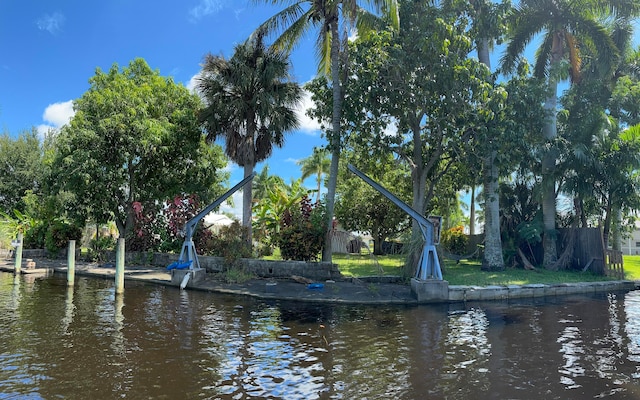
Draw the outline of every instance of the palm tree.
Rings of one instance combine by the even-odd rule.
[[[225,153],[231,160],[244,168],[244,177],[251,175],[256,164],[270,156],[274,146],[282,147],[284,143],[284,134],[298,126],[295,109],[301,98],[302,90],[298,84],[290,80],[289,70],[290,64],[287,54],[272,48],[265,47],[262,32],[257,32],[244,43],[235,47],[234,55],[227,61],[224,57],[208,54],[205,58],[198,87],[204,97],[206,106],[202,111],[200,117],[207,134],[207,141],[212,142],[221,137],[225,142]],[[246,185],[243,191],[243,225],[248,231],[247,243],[251,246],[251,221],[252,185]]]
[[[534,75],[547,79],[548,93],[545,103],[546,119],[543,135],[549,146],[542,159],[542,174],[543,184],[542,205],[545,234],[543,238],[544,256],[543,264],[547,268],[555,268],[557,253],[555,236],[556,198],[556,184],[554,176],[557,153],[553,144],[557,136],[557,87],[562,76],[564,63],[568,60],[570,82],[580,81],[581,54],[580,48],[587,45],[597,51],[599,63],[606,69],[613,66],[618,56],[618,50],[604,26],[595,19],[596,11],[607,5],[613,11],[623,2],[587,0],[521,0],[514,10],[512,15],[510,39],[501,61],[504,71],[513,71],[520,57],[529,43],[542,31],[543,39],[536,57]]]
[[[359,5],[364,1],[352,0],[254,0],[255,3],[270,3],[274,5],[285,5],[284,9],[264,22],[258,29],[264,29],[268,32],[282,32],[272,45],[289,51],[297,44],[305,33],[312,29],[317,29],[316,53],[319,59],[319,72],[326,75],[331,75],[333,97],[332,118],[332,128],[327,134],[331,156],[326,206],[327,212],[328,227],[323,250],[322,261],[331,262],[331,238],[341,141],[341,112],[344,93],[341,83],[346,81],[347,65],[347,41],[351,29],[355,24],[360,29],[370,28],[375,18]],[[365,2],[372,5],[376,10],[383,11],[393,27],[399,28],[398,0],[369,0]]]
[[[330,168],[331,161],[328,155],[328,151],[323,148],[319,149],[314,147],[312,155],[297,162],[300,167],[301,165],[302,175],[301,179],[304,180],[312,175],[316,175],[317,189],[317,193],[316,202],[319,202],[320,198],[321,185],[323,180],[323,175],[327,174]]]
[[[254,178],[252,182],[253,200],[257,202],[265,198],[269,197],[270,193],[275,190],[279,187],[284,185],[284,182],[280,176],[274,175],[269,174],[269,165],[264,165],[262,169]]]
[[[485,248],[482,266],[482,270],[504,270],[504,263],[499,216],[500,205],[499,200],[499,173],[496,163],[497,151],[495,147],[489,149],[484,157],[482,170],[483,182],[483,191],[485,210],[485,222],[484,226],[485,240]],[[502,35],[501,23],[503,15],[503,7],[488,0],[470,0],[478,60],[491,71],[490,50],[495,40]],[[470,233],[473,234],[475,211],[474,187],[472,187],[471,198],[471,212]]]

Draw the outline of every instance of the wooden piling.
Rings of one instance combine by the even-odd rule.
[[[21,270],[22,262],[22,257],[23,239],[23,235],[22,233],[18,233],[17,240],[17,245],[15,249],[15,260],[14,273],[16,274],[20,274]]]
[[[125,246],[125,242],[124,238],[119,238],[117,243],[116,260],[115,283],[116,287],[115,292],[118,293],[124,293],[124,274]]]
[[[75,240],[70,240],[68,245],[67,264],[68,262],[67,271],[67,282],[68,286],[73,286],[75,279]]]

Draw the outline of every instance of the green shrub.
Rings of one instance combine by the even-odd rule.
[[[441,245],[448,251],[455,254],[464,254],[466,250],[468,239],[467,235],[464,234],[464,226],[457,226],[442,232],[441,239]]]
[[[233,264],[238,258],[250,258],[252,255],[251,248],[244,240],[248,233],[246,228],[242,227],[238,221],[235,221],[228,226],[221,227],[219,234],[211,234],[210,230],[205,230],[208,234],[202,237],[199,249],[203,254],[215,256],[224,257],[229,264]]]
[[[45,242],[46,236],[49,226],[43,221],[39,221],[34,225],[30,227],[25,231],[24,238],[24,247],[28,249],[41,249],[45,248]]]
[[[75,225],[60,221],[54,221],[49,227],[45,236],[45,247],[48,252],[54,255],[57,255],[61,249],[67,248],[69,240],[74,240],[79,241],[82,236],[82,229]]]
[[[319,255],[322,250],[326,228],[326,214],[324,204],[318,203],[312,206],[308,196],[304,196],[297,205],[285,210],[281,218],[279,235],[277,242],[281,252],[281,257],[286,260],[317,261]]]
[[[110,236],[102,236],[91,240],[90,245],[88,256],[90,260],[95,261],[105,261],[105,254],[107,250],[111,250],[115,249],[116,245],[116,239]]]

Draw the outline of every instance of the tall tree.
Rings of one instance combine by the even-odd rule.
[[[43,161],[43,146],[40,142],[37,131],[34,129],[20,133],[18,137],[14,139],[6,132],[0,135],[0,177],[0,211],[12,215],[14,209],[25,213],[25,205],[23,198],[27,192],[40,193],[42,189],[43,171],[42,165]]]
[[[329,172],[331,162],[327,150],[323,148],[314,148],[312,155],[297,162],[301,169],[302,174],[301,179],[303,180],[315,174],[317,183],[316,194],[316,202],[319,202],[321,189],[324,176]]]
[[[487,82],[489,70],[475,60],[469,59],[470,43],[464,19],[421,1],[407,1],[401,8],[401,19],[407,28],[394,35],[389,32],[372,33],[353,44],[350,80],[347,89],[349,101],[343,105],[345,127],[352,134],[347,137],[349,144],[363,150],[362,160],[366,163],[378,161],[378,156],[391,152],[411,171],[412,189],[412,207],[422,215],[433,208],[432,201],[438,182],[447,176],[458,172],[461,160],[466,159],[475,130],[487,117],[487,103],[494,95],[492,85]],[[327,106],[330,102],[325,86],[319,78],[307,86],[313,93],[317,107],[310,112],[326,122]],[[418,260],[413,258],[407,261],[405,273],[411,276]],[[413,234],[416,241],[422,238],[419,226],[413,225]],[[457,179],[458,190],[465,183]]]
[[[504,262],[500,229],[499,212],[500,208],[499,199],[499,170],[496,164],[499,139],[490,137],[485,143],[489,146],[485,151],[482,170],[483,182],[483,191],[485,211],[485,222],[484,226],[485,240],[485,250],[483,254],[482,270],[504,270]],[[475,42],[479,61],[491,71],[491,64],[489,55],[495,41],[499,39],[504,32],[503,22],[505,13],[508,8],[508,3],[496,4],[487,0],[470,0],[470,13],[473,21],[472,32]],[[474,200],[472,191],[472,210],[474,210]]]
[[[282,32],[273,45],[290,51],[310,29],[317,29],[316,53],[319,60],[319,73],[331,76],[333,106],[332,110],[331,129],[327,131],[329,146],[332,155],[329,176],[326,206],[328,223],[327,233],[323,250],[322,261],[331,262],[331,240],[335,198],[341,143],[341,114],[344,91],[343,85],[346,81],[348,64],[347,41],[353,27],[357,25],[361,33],[371,28],[375,22],[375,18],[360,5],[371,4],[378,11],[382,11],[390,24],[397,29],[399,25],[398,0],[254,0],[255,3],[270,3],[274,5],[285,5],[284,9],[263,23],[259,29],[265,29],[270,32]]]
[[[244,178],[251,175],[257,163],[266,159],[271,155],[274,146],[280,147],[284,145],[285,134],[298,126],[295,108],[301,98],[302,90],[298,84],[291,80],[289,59],[286,53],[273,47],[265,47],[263,32],[259,30],[245,42],[236,46],[233,56],[228,60],[221,56],[215,56],[208,54],[205,58],[198,87],[205,99],[206,105],[201,113],[200,118],[207,133],[207,140],[213,143],[219,136],[225,140],[225,152],[231,160],[244,168]],[[247,230],[246,242],[251,245],[252,240],[252,185],[246,185],[243,189],[243,225]]]
[[[151,69],[143,59],[138,58],[130,62],[128,66],[121,69],[116,63],[106,73],[99,69],[89,81],[90,89],[74,102],[75,114],[68,125],[64,126],[55,140],[55,152],[50,159],[52,187],[74,193],[75,204],[81,213],[104,216],[108,215],[115,220],[120,237],[128,237],[134,224],[134,203],[159,203],[180,193],[196,193],[203,199],[210,199],[221,192],[221,184],[227,175],[221,171],[225,165],[220,147],[212,148],[206,145],[197,118],[201,102],[197,95]]]
[[[542,159],[542,203],[544,226],[543,246],[544,250],[544,267],[554,268],[557,259],[556,236],[556,180],[555,175],[557,155],[557,149],[554,143],[557,137],[557,89],[562,77],[566,75],[565,64],[569,67],[568,75],[572,82],[579,81],[582,66],[580,48],[587,45],[594,49],[604,70],[614,66],[618,55],[618,50],[605,28],[597,19],[597,12],[604,8],[615,10],[621,6],[625,9],[632,6],[632,1],[594,0],[571,1],[567,0],[521,0],[511,14],[509,41],[501,61],[503,69],[508,72],[514,70],[520,57],[529,43],[542,32],[542,42],[537,52],[534,73],[538,78],[546,78],[548,87],[547,98],[545,102],[546,120],[543,136],[547,143],[547,149]]]

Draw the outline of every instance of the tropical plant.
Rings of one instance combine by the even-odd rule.
[[[303,35],[312,29],[317,29],[316,52],[319,59],[319,72],[326,76],[331,76],[333,106],[332,110],[331,129],[327,131],[328,147],[331,152],[331,161],[326,199],[327,219],[327,231],[322,259],[331,262],[331,233],[341,145],[341,116],[344,93],[343,88],[347,81],[348,71],[347,42],[353,26],[357,26],[361,34],[372,28],[376,22],[380,21],[360,6],[365,3],[373,5],[375,9],[384,13],[387,22],[397,30],[399,25],[398,0],[371,0],[367,1],[349,0],[252,0],[256,3],[284,4],[286,7],[261,25],[258,29],[269,32],[282,31],[273,46],[290,51],[301,39]]]
[[[61,221],[54,221],[48,228],[45,238],[45,248],[50,254],[57,255],[59,251],[67,247],[70,240],[80,240],[82,236],[82,229],[75,225]]]
[[[443,231],[441,235],[441,239],[440,244],[448,251],[455,254],[465,254],[468,238],[464,233],[464,226],[459,225]]]
[[[302,174],[301,179],[304,180],[313,175],[315,175],[317,184],[316,193],[316,202],[320,201],[321,188],[324,175],[328,174],[331,164],[331,160],[327,150],[323,148],[314,148],[313,152],[310,156],[299,161],[297,163],[301,168]]]
[[[244,178],[251,175],[257,163],[269,157],[274,146],[283,147],[285,134],[298,126],[298,121],[294,110],[301,97],[302,91],[298,84],[292,81],[289,74],[290,64],[287,54],[272,47],[265,46],[262,32],[258,31],[244,43],[236,46],[233,56],[228,60],[221,56],[215,56],[208,54],[205,58],[198,86],[205,99],[206,105],[199,116],[207,135],[207,141],[214,142],[219,136],[225,140],[225,153],[231,160],[244,168]],[[252,238],[251,222],[252,185],[246,185],[243,190],[243,226],[247,228],[246,242],[251,246]]]
[[[500,208],[499,199],[499,169],[496,164],[499,147],[499,139],[497,134],[500,130],[490,129],[488,140],[483,141],[489,147],[484,149],[482,162],[483,192],[485,208],[484,212],[485,218],[484,230],[485,238],[485,246],[483,254],[483,270],[504,270],[503,252],[500,231],[499,212]],[[472,32],[475,43],[479,61],[485,65],[491,70],[489,51],[495,42],[499,40],[505,32],[504,17],[510,5],[507,1],[497,4],[488,0],[470,0],[468,11],[472,18]],[[475,212],[474,186],[472,189],[470,231],[473,235]]]
[[[280,176],[274,175],[269,174],[269,165],[265,164],[260,172],[253,178],[252,183],[252,192],[253,202],[256,203],[269,196],[269,193],[276,187],[285,185],[284,181]]]
[[[264,247],[260,252],[264,254],[270,253],[275,245],[280,231],[282,214],[296,204],[304,197],[308,195],[308,191],[302,184],[302,179],[297,180],[292,180],[290,185],[282,184],[275,185],[269,189],[267,196],[261,199],[257,204],[254,223],[254,228],[259,234],[258,238]]]
[[[324,205],[321,203],[312,204],[308,197],[304,196],[300,201],[285,211],[282,215],[280,221],[280,230],[277,241],[282,258],[286,260],[316,261],[319,257],[322,249],[326,226],[326,214]]]
[[[560,0],[521,0],[515,8],[510,18],[510,30],[508,44],[501,61],[503,70],[513,71],[528,44],[542,32],[542,43],[537,53],[534,71],[535,76],[547,79],[547,97],[545,103],[546,114],[543,135],[548,144],[542,159],[542,204],[545,233],[543,238],[544,256],[544,267],[553,268],[557,259],[556,236],[556,170],[557,148],[555,143],[557,136],[557,90],[559,82],[568,75],[572,82],[579,82],[581,78],[581,48],[590,47],[598,58],[601,69],[609,73],[616,64],[619,51],[606,29],[597,19],[600,11],[608,7],[615,11],[628,3],[632,8],[632,2],[603,1],[587,0],[580,1]]]

